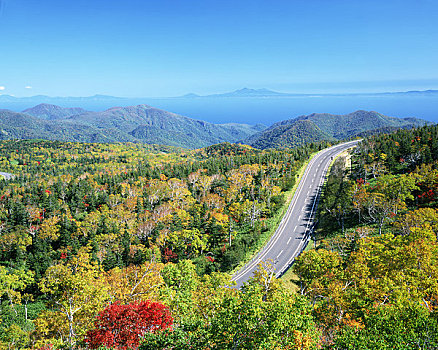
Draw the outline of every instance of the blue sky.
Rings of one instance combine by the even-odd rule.
[[[174,96],[192,92],[203,94],[223,92],[245,87],[258,88],[263,87],[285,92],[329,92],[390,91],[438,88],[438,1],[432,0],[345,0],[274,0],[268,1],[250,0],[198,0],[125,0],[121,1],[79,0],[66,1],[0,0],[0,93],[21,96],[44,94],[54,96],[85,96],[99,94],[133,97],[152,96]]]

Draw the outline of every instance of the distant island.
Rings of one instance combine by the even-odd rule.
[[[218,97],[216,98],[239,97],[289,97],[310,96],[368,96],[391,95],[400,95],[407,94],[405,95],[418,94],[425,94],[429,95],[434,94],[438,95],[438,90],[427,90],[421,91],[415,90],[411,91],[389,92],[378,92],[356,93],[300,93],[280,92],[271,90],[264,88],[257,89],[245,88],[234,90],[235,91],[216,94],[201,95],[193,93],[189,93],[178,98],[211,98]]]
[[[438,95],[438,90],[431,89],[429,90],[419,90],[392,92],[377,92],[355,93],[295,93],[274,91],[266,88],[255,89],[245,88],[235,90],[230,92],[202,95],[194,93],[188,93],[184,95],[175,97],[121,97],[97,94],[92,96],[79,97],[73,96],[53,96],[39,95],[24,97],[18,97],[6,94],[0,94],[0,103],[9,102],[23,102],[46,103],[54,104],[59,103],[63,104],[68,103],[75,103],[87,101],[118,101],[123,102],[128,100],[149,99],[157,99],[162,98],[169,99],[215,98],[250,97],[260,98],[261,97],[283,97],[316,96],[368,96],[401,95]]]

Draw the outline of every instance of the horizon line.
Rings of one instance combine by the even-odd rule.
[[[434,89],[416,90],[380,91],[358,92],[334,92],[330,93],[324,92],[302,93],[294,92],[288,92],[273,90],[265,88],[244,88],[218,93],[202,95],[191,92],[182,95],[174,96],[157,96],[153,97],[149,96],[138,96],[132,97],[108,95],[97,93],[93,95],[83,96],[84,95],[72,96],[55,96],[40,94],[28,96],[18,96],[5,93],[0,93],[0,97],[5,96],[12,97],[18,99],[41,97],[56,98],[82,98],[103,97],[107,97],[121,99],[143,99],[147,98],[152,99],[162,99],[183,98],[210,97],[233,97],[231,96],[222,96],[225,95],[245,91],[274,93],[279,95],[271,95],[266,97],[277,97],[300,96],[325,96],[348,95],[388,94],[411,93],[438,92],[438,88]],[[262,97],[260,96],[255,96],[248,95],[240,97]]]

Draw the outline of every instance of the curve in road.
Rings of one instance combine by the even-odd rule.
[[[236,282],[236,287],[240,288],[253,274],[257,268],[259,263],[270,259],[273,260],[277,278],[283,275],[292,264],[294,260],[302,251],[306,246],[309,241],[313,227],[314,216],[319,198],[329,165],[334,158],[347,149],[356,145],[361,140],[357,140],[336,145],[318,152],[310,161],[300,182],[286,213],[277,229],[263,249],[247,264],[232,277],[232,280]]]

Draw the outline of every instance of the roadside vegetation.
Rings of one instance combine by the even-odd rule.
[[[86,336],[96,328],[99,315],[110,304],[131,305],[130,313],[140,313],[138,303],[145,301],[158,302],[165,306],[174,323],[161,328],[182,329],[196,320],[200,329],[211,323],[200,315],[211,307],[212,317],[229,302],[240,304],[241,292],[229,289],[228,274],[247,256],[256,250],[260,241],[272,231],[272,220],[278,221],[279,213],[285,205],[285,195],[295,184],[297,172],[312,153],[327,146],[323,143],[290,150],[270,150],[260,151],[244,145],[220,144],[193,151],[183,151],[176,148],[135,144],[81,144],[35,140],[31,141],[3,141],[0,145],[0,169],[16,175],[14,179],[0,182],[0,199],[2,292],[0,338],[6,348],[40,348],[45,346],[77,348],[94,346]],[[252,287],[262,300],[259,313],[265,308],[269,287],[261,280]],[[191,295],[204,288],[206,296],[220,293],[218,301],[208,300],[193,304],[200,296]],[[287,292],[283,290],[275,297],[282,298],[288,303]],[[102,335],[102,344],[109,345],[110,334]],[[205,344],[216,342],[206,335]],[[253,336],[244,335],[240,342]],[[299,307],[307,305],[300,300]],[[222,339],[221,344],[232,340]]]
[[[427,127],[368,137],[347,158],[339,157],[333,165],[319,207],[315,250],[312,242],[285,276],[287,283],[277,279],[271,262],[265,261],[241,290],[231,288],[230,272],[259,246],[261,239],[272,231],[271,219],[276,221],[286,202],[285,195],[293,188],[299,170],[312,154],[328,144],[314,144],[291,150],[257,150],[244,145],[222,144],[191,151],[135,144],[88,144],[39,141],[5,141],[0,144],[0,168],[17,176],[13,179],[0,181],[0,278],[1,298],[0,349],[322,349],[430,349],[438,347],[438,241],[438,126]]]
[[[438,246],[437,242],[438,224],[437,196],[438,186],[438,126],[428,126],[417,129],[401,130],[389,135],[378,135],[367,138],[352,153],[352,167],[345,167],[346,158],[338,158],[332,167],[319,208],[319,220],[316,238],[317,249],[308,250],[297,259],[292,271],[299,276],[300,294],[306,296],[312,304],[315,322],[321,326],[325,347],[339,349],[432,349],[438,346],[437,300],[438,294]]]

